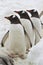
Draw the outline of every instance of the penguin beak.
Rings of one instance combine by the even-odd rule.
[[[18,11],[14,11],[14,12],[19,13]]]
[[[5,18],[9,20],[9,17],[5,17]]]
[[[33,13],[34,9],[30,10],[26,10],[31,13],[32,11]]]
[[[31,10],[26,10],[29,12],[31,12]]]

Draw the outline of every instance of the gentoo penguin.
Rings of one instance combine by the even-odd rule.
[[[24,31],[20,21],[17,15],[12,15],[8,17],[4,17],[7,19],[11,22],[10,26],[9,35],[9,45],[8,49],[9,49],[14,52],[14,55],[17,55],[21,57],[21,58],[25,58],[26,49],[26,45],[25,40]],[[11,56],[13,56],[12,53]]]
[[[41,37],[42,39],[41,31],[42,31],[40,18],[38,12],[34,9],[32,10],[27,10],[31,15],[31,17],[30,17],[34,26],[35,30],[36,38],[36,44],[40,39]]]
[[[27,12],[27,11],[22,10],[20,11],[14,11],[20,15],[20,20],[22,24],[25,29],[26,33],[25,35],[27,42],[27,51],[29,48],[29,43],[32,47],[34,45],[35,41],[35,36],[32,26],[33,28],[33,25],[29,16]]]
[[[3,36],[2,40],[1,40],[1,46],[4,47],[4,44],[6,40],[8,37],[9,36],[9,28],[8,31]],[[7,20],[6,18],[2,18],[2,21],[6,23],[9,22],[9,24],[8,25],[11,23],[11,24],[16,22],[13,22],[14,19],[12,20],[12,22],[9,22],[9,20]],[[14,14],[13,12],[7,13],[7,16],[9,16],[11,20],[13,15],[12,14]],[[10,14],[11,15],[11,17],[8,14]],[[19,18],[18,20],[20,24]],[[4,21],[7,21],[7,22]],[[6,15],[5,16],[6,16]],[[16,17],[17,18],[17,17]]]

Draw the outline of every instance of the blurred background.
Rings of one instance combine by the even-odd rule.
[[[0,0],[0,15],[2,15],[6,9],[18,10],[25,9],[33,9],[34,8],[38,10],[39,12],[43,10],[43,0]]]

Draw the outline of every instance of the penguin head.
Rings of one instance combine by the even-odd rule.
[[[13,15],[6,17],[5,18],[11,21],[13,19]]]
[[[26,10],[32,14],[34,11],[34,9],[30,10]]]
[[[30,18],[27,12],[27,11],[22,10],[20,11],[14,11],[20,15],[20,18],[29,19],[30,21]]]
[[[31,14],[26,11],[22,10],[23,11],[14,11],[20,15],[20,18],[27,19],[31,22],[32,26],[34,27],[30,17],[31,17]]]
[[[32,10],[28,10],[26,11],[30,12],[32,16],[30,17],[34,17],[39,18],[39,15],[37,10],[33,9]]]
[[[10,20],[11,24],[16,24],[20,23],[20,21],[17,15],[10,15],[12,16],[4,17],[9,20]]]

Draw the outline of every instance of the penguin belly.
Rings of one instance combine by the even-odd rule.
[[[23,26],[24,27],[28,37],[29,37],[29,40],[32,46],[35,44],[35,35],[34,31],[32,27],[32,25],[30,21],[26,19],[21,19],[21,22]]]
[[[11,49],[14,53],[15,54],[24,55],[26,52],[26,46],[24,33],[23,27],[19,24],[11,24],[10,27],[9,36],[9,40],[10,46],[9,44],[10,51]]]
[[[40,20],[38,18],[32,17],[31,19],[34,26],[35,32],[35,37],[36,41],[35,39],[36,42],[35,43],[39,42],[39,41],[42,36],[41,31],[42,33],[42,29]]]

